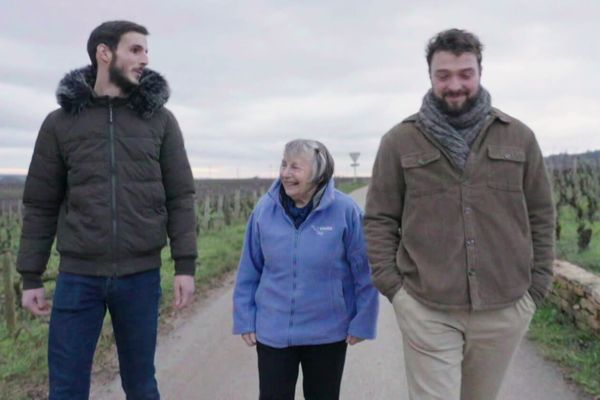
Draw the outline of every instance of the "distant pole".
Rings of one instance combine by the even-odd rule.
[[[354,182],[357,182],[357,173],[356,168],[360,165],[357,161],[360,155],[360,152],[351,152],[349,154],[353,162],[351,165],[352,168],[353,166],[354,172]]]
[[[10,252],[4,252],[1,254],[2,258],[3,275],[4,285],[5,317],[8,333],[12,336],[16,331],[16,317],[15,300],[16,296],[14,291],[12,273],[12,265]]]

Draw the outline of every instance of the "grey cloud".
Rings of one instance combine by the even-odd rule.
[[[0,74],[4,83],[21,88],[14,103],[0,106],[0,142],[2,147],[23,146],[31,139],[12,140],[16,133],[33,138],[45,114],[55,107],[52,94],[61,75],[88,62],[84,46],[91,29],[104,20],[123,18],[137,21],[149,27],[150,66],[165,75],[172,89],[171,106],[181,125],[192,164],[199,171],[224,171],[228,174],[271,174],[278,164],[284,141],[297,137],[314,137],[328,144],[342,171],[350,171],[348,151],[361,150],[361,171],[368,173],[381,136],[396,123],[417,110],[429,84],[424,53],[425,42],[437,31],[454,26],[466,28],[478,34],[485,45],[482,83],[491,91],[494,104],[528,123],[535,130],[544,151],[580,149],[575,140],[598,147],[593,130],[597,118],[591,110],[600,109],[600,80],[596,78],[600,63],[600,53],[591,50],[600,29],[596,23],[600,16],[600,4],[590,1],[571,6],[545,0],[490,2],[457,1],[447,4],[432,0],[409,3],[389,0],[371,4],[356,0],[304,1],[178,1],[174,3],[148,1],[141,7],[139,1],[121,0],[117,13],[112,2],[89,4],[72,0],[38,1],[34,10],[15,0],[7,0],[14,3],[0,14],[0,48],[14,57],[0,60]],[[0,169],[25,164],[25,158],[1,158]],[[34,100],[39,96],[47,99],[41,102]]]

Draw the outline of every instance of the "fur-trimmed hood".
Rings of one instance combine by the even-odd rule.
[[[96,69],[91,65],[78,69],[76,69],[66,74],[60,82],[56,92],[58,104],[69,114],[78,114],[86,108],[92,105],[95,97],[93,90],[96,78]],[[144,119],[150,119],[156,111],[166,104],[170,95],[170,91],[166,81],[159,73],[145,68],[141,76],[139,86],[133,90],[127,98],[126,103],[128,107],[136,112]]]

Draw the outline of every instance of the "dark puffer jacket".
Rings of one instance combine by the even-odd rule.
[[[42,287],[41,276],[46,267],[55,234],[60,255],[60,271],[92,276],[122,276],[160,267],[160,253],[166,242],[168,233],[176,274],[194,275],[197,254],[194,203],[194,184],[180,129],[172,113],[163,106],[170,96],[167,82],[156,72],[145,70],[138,87],[126,98],[95,97],[94,93],[95,73],[91,66],[70,72],[59,84],[56,95],[61,108],[47,115],[39,133],[26,182],[23,200],[25,209],[17,269],[23,277],[24,289]]]

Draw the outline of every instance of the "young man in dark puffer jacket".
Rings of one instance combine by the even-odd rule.
[[[160,254],[169,237],[172,257],[175,261],[175,308],[182,308],[190,304],[193,298],[196,245],[193,178],[176,118],[164,106],[169,96],[168,84],[159,74],[148,69],[147,29],[129,21],[112,21],[101,24],[91,33],[87,47],[92,65],[67,74],[57,88],[57,98],[61,107],[48,115],[39,132],[27,179],[23,200],[25,211],[17,268],[23,279],[23,306],[36,315],[51,314],[48,349],[50,399],[87,399],[89,395],[91,367],[94,353],[106,310],[110,312],[118,351],[122,384],[128,399],[159,399],[154,363],[160,290]],[[55,235],[61,256],[52,309],[46,301],[41,277],[45,269]]]

